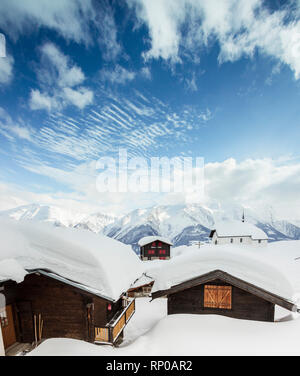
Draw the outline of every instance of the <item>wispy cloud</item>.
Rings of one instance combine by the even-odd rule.
[[[73,117],[57,112],[46,115],[40,127],[34,131],[27,127],[20,127],[21,123],[14,123],[11,118],[3,120],[3,124],[0,130],[5,137],[13,143],[16,137],[20,137],[30,143],[22,146],[15,154],[15,162],[23,168],[31,172],[49,177],[66,185],[74,188],[73,180],[70,176],[78,175],[82,165],[86,166],[102,156],[117,156],[120,147],[126,149],[129,157],[138,156],[149,157],[159,155],[162,144],[165,155],[169,153],[175,140],[182,142],[191,141],[194,137],[192,132],[200,129],[212,116],[208,109],[186,108],[176,111],[153,96],[136,91],[134,95],[126,96],[107,93],[104,89],[96,95],[100,95],[104,104],[95,106],[91,109],[85,109],[83,113]],[[87,179],[80,178],[79,183]]]
[[[0,57],[0,84],[5,85],[10,83],[13,77],[13,70],[14,60],[12,56],[8,55],[7,57]]]
[[[9,115],[4,109],[0,107],[0,133],[5,136],[8,140],[13,141],[15,141],[15,137],[29,141],[31,141],[31,137],[34,132],[33,129],[29,127],[24,125],[21,120],[17,121],[14,122]]]
[[[36,29],[44,27],[55,31],[68,41],[72,41],[87,46],[98,44],[101,48],[101,52],[104,59],[109,60],[115,60],[123,51],[122,47],[118,40],[118,30],[115,22],[114,11],[109,1],[104,0],[100,2],[96,2],[92,0],[76,0],[68,1],[54,0],[50,1],[46,0],[28,0],[24,3],[17,0],[2,0],[0,3],[0,28],[15,41],[26,31],[27,33],[34,32]]]
[[[118,32],[114,17],[114,12],[109,2],[108,1],[104,1],[102,6],[100,1],[97,5],[101,8],[96,12],[98,13],[97,22],[98,27],[100,32],[100,36],[98,39],[99,45],[101,46],[102,54],[103,58],[108,61],[115,60],[122,52],[122,48],[118,40]]]
[[[117,64],[114,68],[115,69],[102,69],[100,72],[100,76],[102,81],[108,81],[112,83],[121,84],[125,84],[135,79],[136,73],[132,71],[130,71],[123,67]]]
[[[244,56],[252,58],[256,50],[263,54],[276,59],[282,63],[288,65],[294,73],[296,79],[300,78],[300,25],[299,14],[292,6],[272,11],[268,10],[263,0],[251,0],[247,1],[233,0],[224,1],[214,0],[154,0],[150,1],[144,0],[127,0],[128,5],[135,9],[138,22],[137,26],[146,25],[149,31],[150,49],[144,53],[145,60],[161,58],[175,63],[182,62],[182,55],[193,58],[200,55],[200,50],[209,47],[212,41],[216,41],[220,44],[219,63],[238,60]]]
[[[30,108],[33,110],[40,110],[44,109],[48,111],[56,110],[60,110],[69,105],[72,105],[82,109],[93,102],[94,95],[93,91],[82,85],[85,80],[85,76],[81,68],[72,62],[70,58],[62,53],[59,48],[52,43],[47,43],[41,47],[41,65],[37,71],[37,75],[39,83],[41,89],[32,89],[30,95]]]

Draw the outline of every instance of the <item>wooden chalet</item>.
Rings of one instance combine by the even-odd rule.
[[[152,292],[152,298],[155,299],[160,297],[167,296],[168,300],[168,314],[217,314],[235,318],[252,320],[273,322],[275,304],[291,311],[297,311],[297,306],[289,300],[232,275],[221,270],[214,270],[210,272],[174,285],[170,289]]]
[[[173,244],[167,239],[157,236],[148,236],[141,239],[138,243],[140,247],[140,257],[142,261],[155,260],[166,260],[170,259],[171,255],[171,247]]]
[[[0,250],[0,354],[4,343],[5,353],[10,353],[12,347],[22,344],[35,345],[46,339],[53,338],[71,338],[99,344],[117,344],[123,337],[124,328],[135,312],[135,299],[128,298],[127,290],[142,274],[141,262],[130,247],[112,239],[86,231],[54,227],[56,226],[27,223],[16,224],[12,222],[8,224],[2,223],[0,230],[8,234],[8,240]],[[1,259],[1,251],[6,257]]]
[[[2,333],[5,351],[17,343],[37,344],[42,340],[50,338],[69,338],[87,341],[93,343],[103,343],[114,344],[123,338],[123,330],[135,311],[135,300],[127,298],[125,294],[115,301],[108,297],[102,296],[92,291],[91,289],[46,270],[30,270],[26,276],[23,282],[4,281],[0,282],[0,290],[6,300],[5,310],[2,311],[1,322]]]

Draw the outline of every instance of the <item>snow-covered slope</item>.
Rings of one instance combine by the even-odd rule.
[[[42,222],[48,222],[53,223],[57,226],[68,227],[72,227],[89,230],[98,233],[106,226],[114,221],[115,217],[106,215],[101,213],[97,213],[88,215],[86,213],[82,213],[72,210],[63,209],[59,207],[34,204],[31,205],[22,206],[9,210],[0,212],[0,217],[7,218],[11,218],[17,220],[32,220]]]
[[[159,206],[141,210],[141,209],[132,212],[104,228],[103,233],[127,244],[131,244],[136,249],[138,248],[137,244],[140,238],[147,236],[157,235],[165,237],[171,240],[175,246],[186,245],[195,240],[204,242],[208,241],[210,230],[214,228],[216,222],[220,222],[226,220],[241,220],[244,209],[246,216],[246,221],[255,225],[266,233],[271,241],[294,239],[300,239],[300,228],[290,222],[274,220],[274,215],[269,209],[259,214],[248,208],[246,210],[241,206],[219,207],[212,209],[204,207],[199,204],[187,204],[189,205]]]
[[[137,245],[138,240],[145,236],[160,235],[176,242],[176,244],[184,244],[193,238],[199,240],[203,240],[207,239],[207,235],[214,222],[212,214],[210,210],[199,205],[175,205],[173,206],[159,206],[141,210],[136,210],[123,217],[119,220],[105,228],[104,233],[109,236],[117,239],[128,244]]]
[[[216,205],[210,208],[198,204],[157,206],[145,209],[137,209],[119,218],[99,213],[89,215],[53,206],[46,206],[34,204],[16,208],[8,211],[0,212],[0,217],[7,217],[19,220],[33,220],[41,222],[51,222],[58,226],[86,229],[97,233],[101,233],[124,243],[132,245],[134,249],[138,251],[138,241],[145,236],[161,236],[170,239],[175,246],[187,245],[192,241],[207,242],[210,230],[214,228],[216,222],[227,220],[241,220],[243,212],[245,210],[246,221],[256,225],[268,235],[269,241],[290,240],[300,240],[300,224],[295,221],[289,221],[277,220],[271,208],[257,211],[237,205],[225,206]]]

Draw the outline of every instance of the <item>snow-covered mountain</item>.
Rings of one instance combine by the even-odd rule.
[[[274,220],[274,215],[270,208],[258,214],[249,208],[245,209],[239,206],[208,208],[197,204],[189,204],[187,205],[163,206],[158,206],[147,209],[142,209],[136,210],[128,214],[104,228],[103,233],[109,236],[131,245],[136,249],[138,240],[143,236],[160,235],[168,238],[173,242],[175,246],[186,245],[191,241],[208,241],[210,230],[213,228],[216,221],[228,220],[232,219],[241,220],[244,210],[246,214],[246,220],[256,225],[268,234],[270,241],[286,240],[291,239],[300,239],[300,228],[293,224],[287,221],[280,221]]]
[[[59,207],[35,204],[22,206],[9,210],[0,212],[0,217],[8,217],[17,220],[30,220],[53,223],[57,226],[80,228],[89,230],[97,233],[101,232],[104,227],[115,221],[116,217],[110,216],[100,213],[89,214],[89,215],[72,210],[63,209]]]
[[[170,239],[176,246],[187,245],[192,241],[208,241],[210,231],[217,221],[236,219],[241,220],[243,212],[245,212],[246,220],[256,225],[268,234],[270,241],[300,239],[300,225],[295,221],[277,220],[271,208],[259,212],[240,206],[217,206],[209,208],[198,204],[176,205],[157,206],[145,209],[137,209],[122,217],[118,218],[100,213],[90,214],[80,213],[72,210],[68,210],[53,206],[48,206],[33,204],[1,212],[0,215],[18,220],[32,220],[46,222],[51,222],[58,226],[71,227],[85,229],[98,233],[102,233],[127,244],[131,244],[134,250],[138,249],[137,243],[143,236],[159,235]]]

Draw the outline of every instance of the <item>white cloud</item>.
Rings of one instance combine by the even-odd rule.
[[[205,165],[205,192],[206,196],[203,204],[209,206],[213,204],[220,204],[224,207],[228,206],[241,205],[251,207],[258,211],[268,206],[273,208],[279,219],[300,220],[300,199],[299,195],[300,183],[300,161],[285,159],[249,159],[239,162],[232,158],[221,162],[209,163]],[[96,186],[97,171],[95,161],[83,163],[71,169],[53,168],[43,164],[28,163],[24,167],[33,172],[49,177],[66,186],[72,190],[73,194],[60,194],[36,195],[34,201],[53,203],[58,202],[58,195],[62,199],[72,201],[74,206],[86,205],[92,207],[101,207],[107,212],[118,214],[124,213],[134,209],[164,204],[176,204],[185,203],[187,198],[186,193],[133,193],[129,192],[121,193],[101,193],[97,191]],[[23,191],[17,195],[12,195],[22,200],[33,196]],[[1,206],[1,184],[0,186],[0,208]]]
[[[66,209],[86,213],[93,213],[97,211],[102,211],[102,207],[94,202],[86,200],[84,203],[76,193],[51,192],[37,193],[21,187],[3,182],[0,182],[0,211],[12,209],[19,206],[35,203],[43,205],[54,205]]]
[[[11,82],[13,75],[13,68],[14,60],[12,56],[8,56],[6,57],[0,57],[0,84],[7,84]]]
[[[133,71],[130,71],[123,67],[117,64],[113,70],[102,69],[100,72],[100,76],[103,81],[109,81],[113,83],[120,84],[124,84],[134,79],[136,75]]]
[[[29,127],[25,126],[19,122],[14,122],[9,115],[4,109],[0,107],[0,133],[10,140],[14,141],[16,137],[24,140],[31,141],[31,136],[33,132],[33,130]]]
[[[151,71],[149,67],[143,67],[141,70],[141,75],[145,78],[150,80],[152,76],[151,73]]]
[[[146,59],[155,58],[160,58],[174,62],[179,62],[182,54],[188,54],[192,57],[199,56],[202,47],[208,47],[212,41],[218,41],[220,47],[219,62],[236,61],[243,56],[252,57],[256,49],[261,53],[276,59],[281,62],[288,65],[293,71],[297,80],[300,76],[300,22],[297,14],[290,8],[286,7],[271,13],[264,5],[263,0],[250,0],[246,1],[234,0],[154,0],[150,1],[144,0],[127,0],[128,4],[135,8],[139,25],[146,24],[149,30],[150,48],[144,55]]]
[[[71,61],[69,57],[65,55],[52,43],[47,43],[41,47],[42,59],[44,63],[44,66],[39,73],[39,77],[42,82],[50,81],[50,83],[54,81],[61,87],[72,87],[81,84],[85,80],[85,76],[81,68],[76,65]]]
[[[37,71],[38,78],[41,89],[35,89],[31,90],[29,102],[30,108],[33,110],[46,110],[50,112],[54,110],[60,110],[69,105],[73,105],[80,109],[82,109],[93,102],[94,95],[92,90],[80,85],[85,81],[85,76],[81,68],[72,62],[70,58],[62,53],[53,43],[47,43],[41,47],[41,65]]]
[[[102,55],[105,60],[115,60],[122,51],[122,49],[117,39],[117,29],[114,18],[113,12],[110,6],[105,2],[105,8],[100,10],[99,14],[101,14],[101,18],[98,23],[101,34],[99,38],[99,43],[101,47]]]
[[[87,44],[91,42],[88,27],[88,21],[96,15],[92,4],[92,0],[74,0],[70,1],[52,0],[28,0],[24,1],[14,0],[1,0],[0,5],[0,23],[1,27],[5,33],[16,39],[25,31],[34,31],[41,27],[47,27],[53,29],[65,38],[71,40]]]
[[[268,205],[274,207],[282,218],[295,218],[299,219],[300,205],[299,189],[300,189],[300,162],[286,159],[279,160],[267,159],[249,159],[239,162],[232,158],[220,163],[208,163],[205,167],[205,182],[207,199],[222,202],[243,204],[258,207]]]
[[[86,45],[94,44],[97,40],[100,45],[103,56],[108,60],[113,60],[122,52],[122,48],[118,42],[117,37],[117,29],[114,18],[114,14],[112,9],[108,2],[103,3],[92,0],[28,0],[24,1],[16,0],[0,0],[0,27],[4,32],[15,40],[19,38],[22,33],[28,34],[34,32],[40,28],[48,28],[54,30],[61,36],[67,40]]]
[[[71,103],[77,107],[81,109],[82,109],[93,102],[93,98],[94,96],[92,91],[85,88],[79,88],[78,90],[74,90],[70,88],[66,87],[64,90],[65,98]]]
[[[38,90],[32,90],[30,94],[30,102],[29,102],[31,110],[40,110],[45,109],[50,112],[54,106],[55,109],[58,106],[55,100],[46,94],[41,92],[37,89]]]
[[[192,91],[197,91],[198,89],[196,77],[196,75],[194,71],[191,77],[192,78],[186,78],[185,81],[187,89],[191,90]]]
[[[128,0],[128,5],[135,5],[136,7],[137,16],[141,22],[145,22],[148,27],[151,40],[151,49],[144,54],[145,58],[158,58],[169,59],[174,62],[179,61],[178,51],[180,42],[180,28],[184,19],[184,1],[164,0],[165,1],[155,0],[150,1],[144,0],[139,1],[133,0]]]

